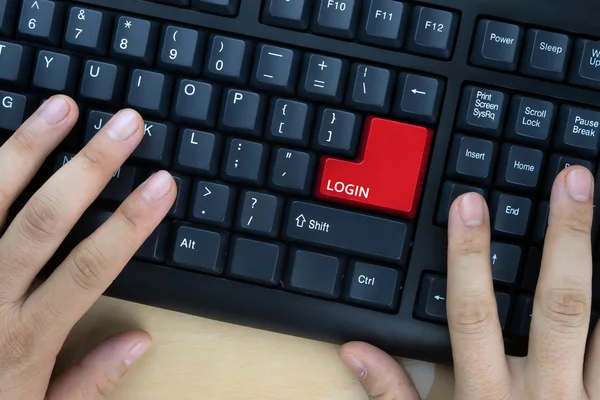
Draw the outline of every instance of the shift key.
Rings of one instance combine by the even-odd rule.
[[[286,237],[292,240],[316,246],[340,250],[359,255],[368,256],[400,264],[404,263],[407,255],[409,235],[409,225],[403,222],[379,217],[300,201],[294,201],[289,208],[287,218]]]

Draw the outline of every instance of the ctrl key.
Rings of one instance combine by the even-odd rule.
[[[363,305],[369,307],[387,310],[394,310],[397,306],[401,287],[400,280],[402,273],[394,269],[362,262],[355,262],[351,264],[348,276],[350,278],[346,283],[346,288],[344,297],[347,301]]]

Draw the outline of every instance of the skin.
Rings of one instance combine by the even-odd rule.
[[[143,119],[133,110],[123,110],[116,115],[75,158],[65,165],[42,186],[8,226],[0,239],[0,399],[91,400],[108,398],[131,366],[150,347],[151,335],[142,331],[130,331],[115,336],[100,344],[64,375],[50,381],[56,357],[71,329],[111,283],[132,256],[165,216],[175,200],[177,189],[173,178],[165,170],[156,173],[132,193],[108,221],[89,237],[80,243],[44,283],[36,284],[35,278],[80,217],[143,138]],[[489,213],[484,198],[474,193],[467,194],[454,201],[449,215],[447,304],[456,378],[455,400],[600,400],[600,357],[600,333],[595,332],[585,349],[590,316],[592,264],[590,231],[593,214],[594,179],[586,168],[570,167],[558,176],[553,187],[550,216],[541,271],[535,299],[528,358],[516,359],[505,356],[491,278]],[[78,109],[74,101],[64,96],[53,96],[0,148],[0,221],[5,221],[8,210],[36,173],[48,155],[68,134],[78,118]],[[340,359],[360,381],[370,399],[385,400],[417,400],[419,396],[406,372],[389,355],[366,343],[350,342],[339,348]]]

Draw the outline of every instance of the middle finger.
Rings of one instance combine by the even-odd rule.
[[[143,123],[139,114],[132,110],[123,110],[116,115],[76,156],[45,183],[18,214],[0,241],[0,269],[13,279],[8,298],[15,301],[23,297],[40,269],[47,263],[79,218],[97,197],[118,169],[137,147],[143,137]]]
[[[590,316],[591,304],[592,257],[590,233],[593,216],[593,177],[587,169],[582,167],[574,167],[561,172],[554,183],[551,200],[549,222],[544,249],[542,264],[535,297],[529,346],[529,353],[526,372],[533,374],[528,381],[533,392],[547,395],[551,398],[561,398],[565,395],[574,396],[578,390],[583,390],[582,379],[584,356]]]

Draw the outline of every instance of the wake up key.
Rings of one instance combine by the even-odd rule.
[[[567,105],[563,105],[560,110],[555,139],[555,146],[561,149],[574,152],[584,156],[588,156],[593,157],[597,155],[600,149],[599,137],[600,125],[600,112]]]
[[[299,201],[293,201],[288,211],[285,235],[288,239],[320,247],[346,251],[353,254],[369,256],[396,263],[404,263],[407,253],[409,236],[409,225],[403,222],[335,208]]]

